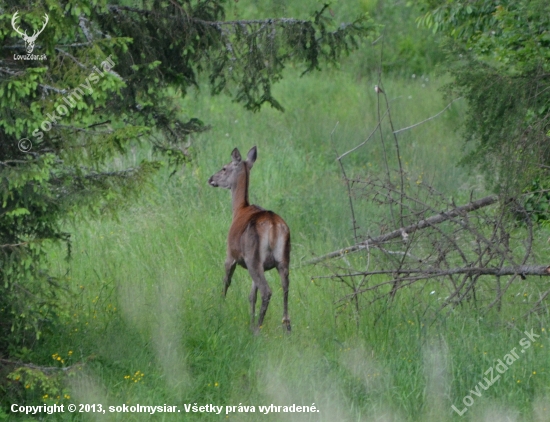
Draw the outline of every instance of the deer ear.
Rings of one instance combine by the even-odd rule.
[[[255,146],[251,148],[247,155],[247,162],[250,168],[252,167],[257,158],[257,147]]]
[[[241,155],[238,149],[239,148],[235,148],[232,152],[231,156],[233,161],[233,162],[238,163],[242,160]]]

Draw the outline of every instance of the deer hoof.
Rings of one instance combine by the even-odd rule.
[[[283,320],[283,326],[286,327],[286,331],[290,333],[291,331],[291,325],[289,320]]]

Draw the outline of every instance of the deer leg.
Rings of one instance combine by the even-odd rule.
[[[258,322],[258,327],[261,327],[269,304],[272,293],[270,288],[262,272],[262,282],[259,287],[260,292],[262,301]]]
[[[225,262],[225,275],[223,280],[224,282],[224,290],[223,294],[225,298],[227,291],[231,283],[231,279],[236,267],[236,261],[231,258],[227,258]]]
[[[254,327],[255,317],[255,308],[257,300],[257,296],[258,288],[253,279],[252,283],[251,292],[249,296],[249,298],[251,306],[251,327]]]
[[[283,293],[283,317],[282,322],[288,332],[291,332],[291,328],[290,319],[288,313],[288,303],[289,281],[289,271],[287,266],[279,266],[278,270],[281,280],[282,287]]]
[[[263,268],[260,263],[259,267],[248,266],[249,272],[253,280],[256,289],[260,290],[260,294],[262,301],[258,321],[257,328],[261,327],[267,310],[272,293],[270,288],[265,277]]]

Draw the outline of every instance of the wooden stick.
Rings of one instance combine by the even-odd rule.
[[[470,203],[466,205],[455,208],[449,211],[440,213],[414,224],[404,227],[365,241],[349,247],[338,250],[310,260],[306,261],[305,265],[312,265],[333,258],[342,256],[346,254],[371,247],[377,246],[395,238],[403,237],[403,233],[409,234],[417,230],[432,226],[443,222],[447,220],[493,204],[498,201],[498,196],[492,195]]]

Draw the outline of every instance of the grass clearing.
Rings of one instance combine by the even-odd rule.
[[[524,280],[506,298],[502,312],[482,316],[472,304],[456,308],[449,314],[435,312],[444,292],[436,281],[403,291],[391,306],[382,300],[367,306],[368,298],[361,298],[359,314],[351,302],[336,302],[350,291],[340,284],[315,277],[329,273],[322,268],[299,265],[313,253],[321,254],[353,242],[347,198],[335,156],[361,143],[376,125],[376,98],[371,77],[358,78],[336,70],[327,75],[314,74],[300,79],[289,77],[277,87],[287,113],[266,109],[252,115],[226,99],[190,95],[182,105],[182,114],[206,116],[213,129],[194,141],[195,162],[171,178],[161,175],[152,190],[114,221],[77,224],[73,230],[73,259],[68,265],[58,250],[57,272],[70,278],[75,291],[65,331],[43,340],[43,362],[56,352],[66,358],[67,364],[85,360],[86,364],[68,378],[67,390],[72,402],[117,405],[176,405],[184,413],[184,404],[253,405],[257,412],[187,413],[184,420],[429,421],[460,420],[450,405],[463,409],[462,399],[483,379],[484,372],[518,345],[526,329],[540,336],[481,397],[472,396],[474,403],[462,418],[473,421],[492,420],[545,421],[550,386],[549,320],[547,314],[522,318],[526,301],[544,281]],[[281,327],[282,295],[278,275],[272,271],[267,277],[274,292],[261,335],[254,337],[249,330],[248,297],[251,280],[246,270],[237,269],[226,299],[221,298],[225,240],[231,217],[229,192],[208,187],[207,179],[227,161],[233,147],[238,146],[244,154],[252,145],[258,145],[258,159],[251,174],[250,201],[280,214],[291,228],[293,246],[289,308],[294,333],[286,337]],[[477,179],[454,165],[460,155],[460,137],[456,131],[463,105],[457,102],[442,116],[400,136],[405,166],[412,177],[431,178],[441,191],[467,199],[472,189],[482,192]],[[386,80],[384,87],[392,101],[395,126],[400,128],[428,118],[446,106],[438,90],[441,80],[411,78]],[[357,174],[369,167],[384,171],[380,139],[373,139],[345,161],[349,171]],[[182,420],[183,414],[90,413],[73,416],[73,420]],[[259,405],[294,405],[316,405],[320,413],[259,413]],[[358,198],[358,218],[365,233],[376,228],[368,226],[380,210]],[[394,142],[384,126],[386,144]],[[332,140],[329,132],[340,122]]]

